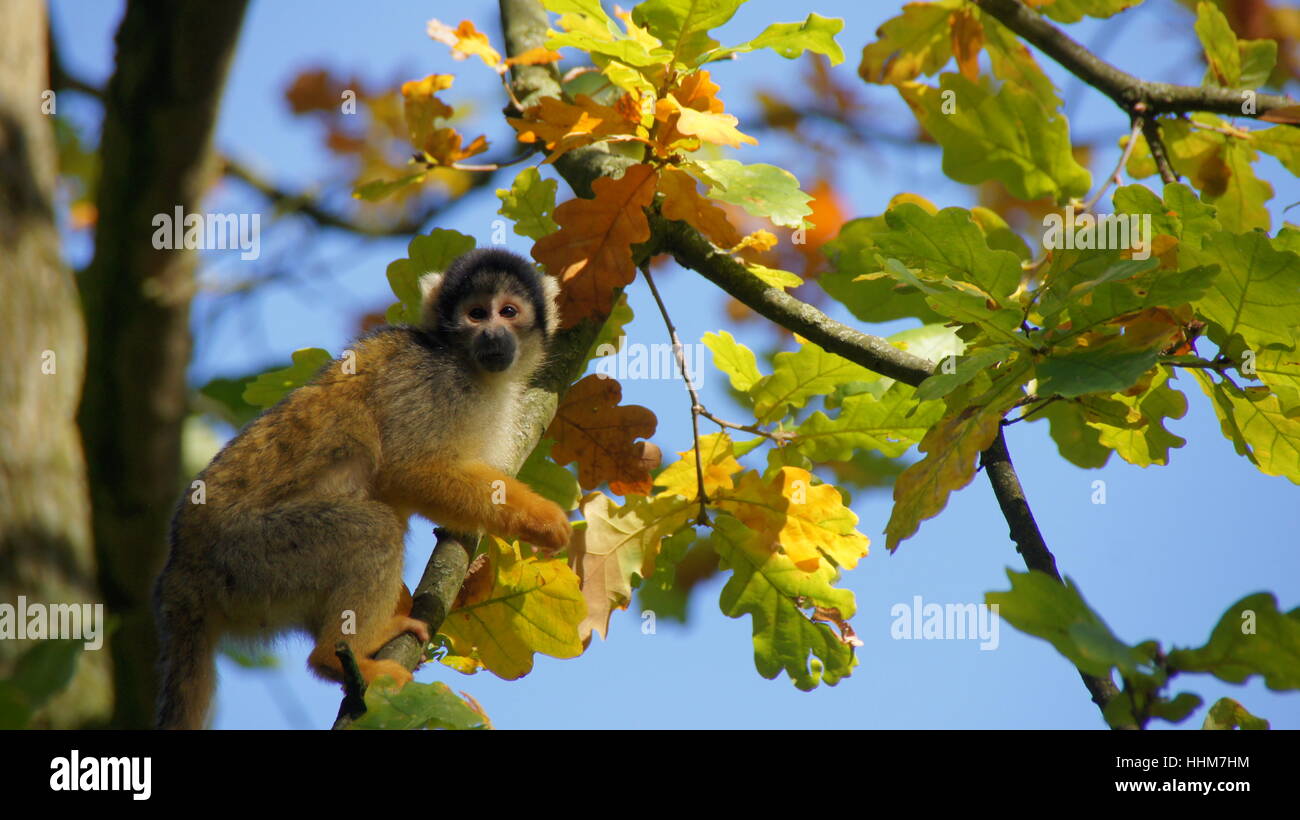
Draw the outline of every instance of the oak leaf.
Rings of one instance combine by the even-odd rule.
[[[670,167],[660,172],[659,190],[664,196],[661,213],[668,219],[685,221],[697,229],[721,249],[734,249],[743,242],[739,231],[731,224],[724,210],[699,194],[696,180],[687,173]],[[764,238],[753,235],[756,244]],[[763,232],[775,242],[775,237],[768,232]]]
[[[551,455],[558,464],[578,463],[579,484],[588,491],[608,481],[611,491],[621,494],[648,495],[652,488],[652,481],[644,460],[644,443],[636,440],[654,435],[657,423],[654,413],[645,407],[634,405],[620,406],[621,386],[617,380],[597,375],[589,375],[572,386],[565,394],[545,435],[555,440]]]
[[[580,639],[586,644],[594,631],[605,639],[612,610],[628,608],[631,598],[633,577],[649,578],[653,571],[661,540],[687,524],[694,512],[694,506],[685,500],[671,497],[651,500],[634,496],[619,508],[609,496],[597,492],[584,497],[579,507],[588,526],[576,532],[568,550],[570,565],[581,580],[582,593],[587,602],[587,616],[579,628]]]
[[[487,36],[477,30],[472,21],[464,20],[454,29],[436,19],[430,19],[427,24],[426,30],[431,39],[447,44],[452,50],[454,60],[464,60],[471,56],[479,56],[487,66],[495,68],[501,61],[501,55],[490,45]]]
[[[630,246],[647,240],[650,235],[648,220],[643,209],[652,203],[658,175],[650,165],[640,164],[629,167],[620,179],[602,178],[593,183],[594,199],[573,199],[558,206],[552,216],[561,229],[541,239],[534,245],[531,255],[564,283],[560,303],[563,327],[568,328],[592,314],[608,315],[613,306],[613,290],[631,283],[636,273]]]
[[[565,152],[609,137],[621,135],[635,135],[640,122],[639,107],[632,95],[626,94],[612,106],[600,104],[585,94],[578,94],[572,104],[552,97],[544,97],[539,104],[526,109],[523,117],[506,119],[516,129],[518,141],[526,143],[543,142],[549,153],[545,162],[549,163]]]
[[[801,571],[814,572],[829,557],[834,564],[851,569],[868,553],[869,540],[855,529],[858,518],[844,503],[839,491],[830,484],[814,484],[812,474],[802,468],[783,466],[767,483],[753,470],[744,474],[733,491],[721,494],[714,505],[733,515],[756,534],[756,543],[775,552],[778,546]]]

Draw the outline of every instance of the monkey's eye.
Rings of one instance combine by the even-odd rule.
[[[482,321],[488,318],[489,314],[486,308],[480,307],[474,307],[469,310],[468,313],[469,318],[475,321]]]
[[[507,318],[515,318],[518,314],[518,309],[513,305],[507,304],[501,308],[500,313],[501,316]]]

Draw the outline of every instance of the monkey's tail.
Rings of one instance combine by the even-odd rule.
[[[199,601],[189,601],[170,581],[168,570],[164,570],[154,589],[154,606],[159,634],[159,687],[157,704],[156,723],[158,729],[203,729],[215,688],[216,674],[215,666],[216,630],[203,616],[204,609]]]

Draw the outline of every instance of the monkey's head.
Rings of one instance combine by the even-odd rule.
[[[421,326],[445,340],[454,348],[463,352],[474,367],[488,373],[501,373],[520,363],[535,367],[558,325],[558,283],[553,277],[540,275],[526,259],[503,249],[484,248],[471,251],[455,259],[444,273],[427,275],[420,280],[423,293]]]

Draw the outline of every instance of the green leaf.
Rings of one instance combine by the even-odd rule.
[[[1281,411],[1288,417],[1300,416],[1300,328],[1293,334],[1294,343],[1287,347],[1267,347],[1254,352],[1253,374],[1241,374],[1246,378],[1259,378],[1276,394]],[[1235,361],[1242,362],[1245,358],[1244,351],[1230,348],[1228,353]],[[1238,365],[1238,371],[1246,369],[1244,365]]]
[[[1231,698],[1224,697],[1219,699],[1210,709],[1202,726],[1202,730],[1230,730],[1234,729],[1249,730],[1266,730],[1270,728],[1270,724],[1268,720],[1257,717],[1252,714],[1239,702]]]
[[[853,382],[874,380],[878,375],[842,357],[828,352],[811,342],[805,342],[798,351],[777,353],[774,359],[774,371],[750,387],[748,393],[754,404],[754,415],[760,424],[771,423],[784,417],[790,409],[803,407],[809,399],[815,396],[828,394],[840,385]]]
[[[822,246],[832,269],[818,277],[817,282],[830,296],[842,304],[860,321],[878,323],[906,317],[915,317],[926,323],[938,321],[943,318],[927,304],[925,292],[885,277],[861,280],[861,275],[881,271],[881,264],[877,260],[878,248],[875,237],[888,231],[885,217],[881,215],[851,220],[842,226],[838,237]]]
[[[1243,683],[1255,674],[1262,676],[1267,687],[1274,690],[1292,690],[1300,688],[1300,607],[1284,614],[1278,610],[1276,599],[1271,593],[1258,593],[1242,599],[1228,609],[1214,629],[1207,644],[1197,649],[1181,649],[1168,652],[1168,664],[1173,669],[1191,672],[1207,672],[1226,682]]]
[[[755,355],[752,350],[736,341],[729,332],[722,330],[717,333],[709,332],[702,337],[702,342],[712,353],[715,367],[727,374],[734,389],[743,393],[747,392],[764,377],[758,368]]]
[[[1221,9],[1212,3],[1200,2],[1197,7],[1195,30],[1205,52],[1207,67],[1205,85],[1215,85],[1227,88],[1238,88],[1242,70],[1237,38]]]
[[[1117,394],[1111,398],[1127,408],[1130,416],[1136,416],[1141,422],[1136,426],[1122,423],[1112,424],[1100,419],[1090,419],[1088,425],[1098,431],[1098,440],[1100,444],[1113,449],[1129,463],[1144,467],[1154,464],[1164,465],[1168,463],[1169,449],[1182,447],[1186,440],[1168,431],[1163,425],[1165,418],[1179,419],[1184,416],[1188,407],[1186,397],[1168,385],[1168,374],[1166,368],[1160,368],[1146,391],[1135,397]]]
[[[1222,229],[1215,216],[1215,209],[1201,201],[1196,192],[1183,183],[1172,183],[1164,187],[1163,201],[1144,185],[1134,184],[1117,188],[1113,196],[1113,202],[1116,213],[1149,215],[1152,221],[1151,233],[1153,237],[1162,234],[1178,238],[1181,245],[1199,248],[1203,237],[1210,233],[1216,233]]]
[[[263,373],[245,386],[242,398],[248,404],[266,408],[275,404],[296,388],[309,382],[322,369],[334,359],[328,351],[318,348],[305,348],[292,352],[292,364],[288,367]]]
[[[997,301],[1006,303],[1006,297],[1018,288],[1022,272],[1018,257],[1010,251],[990,249],[983,232],[972,219],[969,211],[954,207],[946,208],[933,215],[913,203],[901,203],[884,214],[890,231],[875,237],[877,245],[884,256],[897,258],[925,278],[938,279],[947,278],[972,284]]]
[[[442,682],[429,684],[410,682],[397,691],[373,685],[366,690],[365,697],[367,712],[350,724],[349,729],[393,730],[404,729],[483,729],[488,727],[484,716]]]
[[[940,88],[912,82],[898,87],[925,129],[943,148],[943,173],[960,183],[977,184],[993,179],[1000,180],[1015,197],[1028,200],[1049,196],[1059,203],[1086,195],[1091,186],[1091,174],[1073,158],[1067,120],[1031,92],[1006,82],[995,94],[987,88],[987,78],[976,84],[959,74],[947,73],[940,76]]]
[[[1256,89],[1268,84],[1277,62],[1277,41],[1270,39],[1238,40],[1238,48],[1240,53],[1241,73],[1238,87],[1245,89]]]
[[[928,306],[945,318],[963,324],[976,326],[996,342],[1009,342],[1025,347],[1032,346],[1030,340],[1020,332],[1022,314],[1018,308],[989,306],[989,296],[967,284],[950,280],[929,280],[920,278],[897,259],[889,258],[885,263],[885,272],[890,276],[926,294]]]
[[[981,10],[978,15],[982,26],[985,50],[989,55],[992,71],[999,80],[1030,90],[1050,109],[1058,109],[1062,103],[1055,85],[1042,70],[1029,50],[1017,36],[994,18]]]
[[[70,683],[85,645],[83,641],[74,640],[51,639],[36,642],[19,657],[14,667],[10,680],[26,697],[28,703],[33,710],[38,709]]]
[[[1218,344],[1227,344],[1232,336],[1239,335],[1252,347],[1276,344],[1289,347],[1294,341],[1293,328],[1300,326],[1300,255],[1274,248],[1268,237],[1259,231],[1242,234],[1219,233],[1204,238],[1201,249],[1187,248],[1180,250],[1180,262],[1203,265],[1219,265],[1221,271],[1206,294],[1194,303],[1197,313],[1213,323],[1208,332],[1210,338]]]
[[[1124,337],[1118,337],[1097,347],[1078,348],[1062,354],[1054,354],[1037,364],[1036,373],[1039,380],[1038,393],[1043,396],[1059,395],[1068,399],[1090,393],[1113,393],[1128,389],[1147,371],[1154,367],[1164,342],[1163,338],[1151,347],[1135,349]]]
[[[18,657],[10,677],[0,681],[0,730],[25,729],[35,712],[69,684],[75,672],[79,657],[84,648],[84,642],[77,640],[52,640],[36,641]]]
[[[940,360],[940,368],[917,387],[916,398],[923,400],[928,400],[942,398],[956,388],[969,382],[981,372],[988,370],[994,365],[1009,358],[1015,349],[1010,345],[995,345],[968,352],[955,360],[952,373],[944,372],[944,363]]]
[[[1281,475],[1300,485],[1300,418],[1288,417],[1278,397],[1266,387],[1239,388],[1230,382],[1214,382],[1207,372],[1200,369],[1192,371],[1204,391],[1211,397],[1225,437],[1234,443],[1237,453],[1245,456],[1267,475]]]
[[[394,180],[374,180],[358,186],[353,193],[353,198],[369,201],[377,201],[386,198],[402,188],[423,182],[429,171],[425,170],[410,174]]]
[[[1056,0],[1040,9],[1043,15],[1062,23],[1074,23],[1086,16],[1098,18],[1106,18],[1140,4],[1143,0]]]
[[[1272,155],[1293,175],[1300,176],[1300,128],[1288,125],[1284,127],[1280,125],[1252,132],[1251,141],[1256,148]]]
[[[1081,404],[1067,401],[1053,401],[1029,418],[1033,420],[1046,419],[1050,426],[1050,434],[1062,457],[1078,467],[1092,469],[1103,467],[1109,460],[1112,450],[1100,444],[1100,435],[1097,429],[1089,424]]]
[[[1223,161],[1228,171],[1228,178],[1225,190],[1221,195],[1209,195],[1208,188],[1204,189],[1206,201],[1215,205],[1218,219],[1228,231],[1243,232],[1258,228],[1268,230],[1271,225],[1271,217],[1265,205],[1273,196],[1273,189],[1270,183],[1259,178],[1253,167],[1259,155],[1245,140],[1224,136],[1225,144],[1221,152]]]
[[[1179,694],[1171,701],[1162,697],[1158,698],[1151,704],[1150,711],[1151,716],[1175,723],[1181,722],[1191,715],[1203,702],[1199,696],[1191,693],[1184,692]]]
[[[559,229],[551,215],[555,207],[557,181],[552,179],[542,179],[537,167],[528,167],[519,173],[514,180],[510,189],[498,189],[496,194],[503,204],[497,213],[514,220],[514,233],[536,240]]]
[[[671,52],[672,64],[682,68],[692,68],[700,56],[717,48],[720,43],[709,36],[708,31],[729,21],[744,0],[647,0],[632,7],[633,20],[662,42],[665,49]]]
[[[627,298],[626,292],[620,294],[617,302],[602,326],[586,357],[584,364],[589,363],[601,353],[603,347],[606,355],[617,352],[621,347],[626,331],[626,326],[635,318]]]
[[[575,509],[582,494],[577,479],[570,470],[556,463],[550,456],[554,441],[550,439],[542,439],[535,448],[521,467],[517,475],[517,479],[528,485],[543,497],[558,504],[564,510]]]
[[[932,3],[906,3],[902,9],[902,14],[886,21],[877,32],[878,39],[865,47],[859,69],[860,77],[869,82],[883,84],[910,81],[920,74],[933,75],[945,66],[952,56],[949,19],[953,11],[965,4],[962,0],[940,0]]]
[[[860,450],[876,450],[888,457],[897,457],[922,438],[928,429],[943,416],[944,407],[941,402],[917,402],[912,388],[905,385],[896,385],[879,398],[868,393],[849,396],[842,401],[838,414],[833,418],[820,411],[815,412],[795,430],[796,440],[780,450],[800,454],[814,463],[849,460]]]
[[[1039,570],[1021,573],[1007,569],[1007,574],[1013,587],[1009,591],[986,593],[986,604],[998,606],[998,615],[1019,630],[1046,640],[1084,673],[1108,679],[1113,668],[1118,668],[1126,678],[1135,678],[1147,660],[1139,650],[1119,640],[1100,617],[1089,606],[1072,580],[1067,577],[1062,584]]]
[[[844,21],[838,18],[826,18],[811,12],[803,23],[778,23],[770,25],[757,37],[742,45],[721,49],[705,56],[705,62],[724,59],[736,53],[748,52],[763,48],[770,48],[784,58],[793,59],[800,57],[807,51],[827,56],[833,66],[843,62],[845,54],[833,37],[843,29]]]
[[[254,380],[259,374],[253,374],[239,378],[216,378],[199,388],[198,393],[211,401],[220,417],[235,428],[241,428],[259,414],[261,409],[244,400],[243,395],[248,383]],[[204,410],[209,409],[209,405],[204,404]]]
[[[804,218],[813,212],[808,203],[812,198],[800,189],[798,181],[790,172],[776,166],[761,163],[746,165],[734,160],[724,159],[711,161],[696,160],[687,169],[697,166],[706,178],[696,177],[709,186],[708,197],[741,207],[752,215],[767,218],[777,225],[791,228],[812,227]]]
[[[474,248],[476,244],[475,238],[452,230],[434,228],[429,234],[414,237],[408,245],[408,257],[391,262],[387,268],[387,280],[399,301],[387,310],[387,321],[392,324],[417,324],[420,317],[421,299],[420,280],[425,274],[445,271],[456,258]]]
[[[809,691],[822,682],[832,686],[850,674],[857,661],[852,646],[843,642],[827,624],[812,621],[803,609],[815,606],[838,609],[841,616],[848,620],[855,611],[854,593],[830,586],[838,572],[824,560],[814,572],[801,571],[788,556],[755,543],[754,533],[730,515],[716,516],[711,542],[725,569],[731,569],[732,576],[722,590],[720,604],[723,613],[734,619],[746,614],[752,617],[755,664],[760,675],[771,680],[784,669],[799,689]]]

